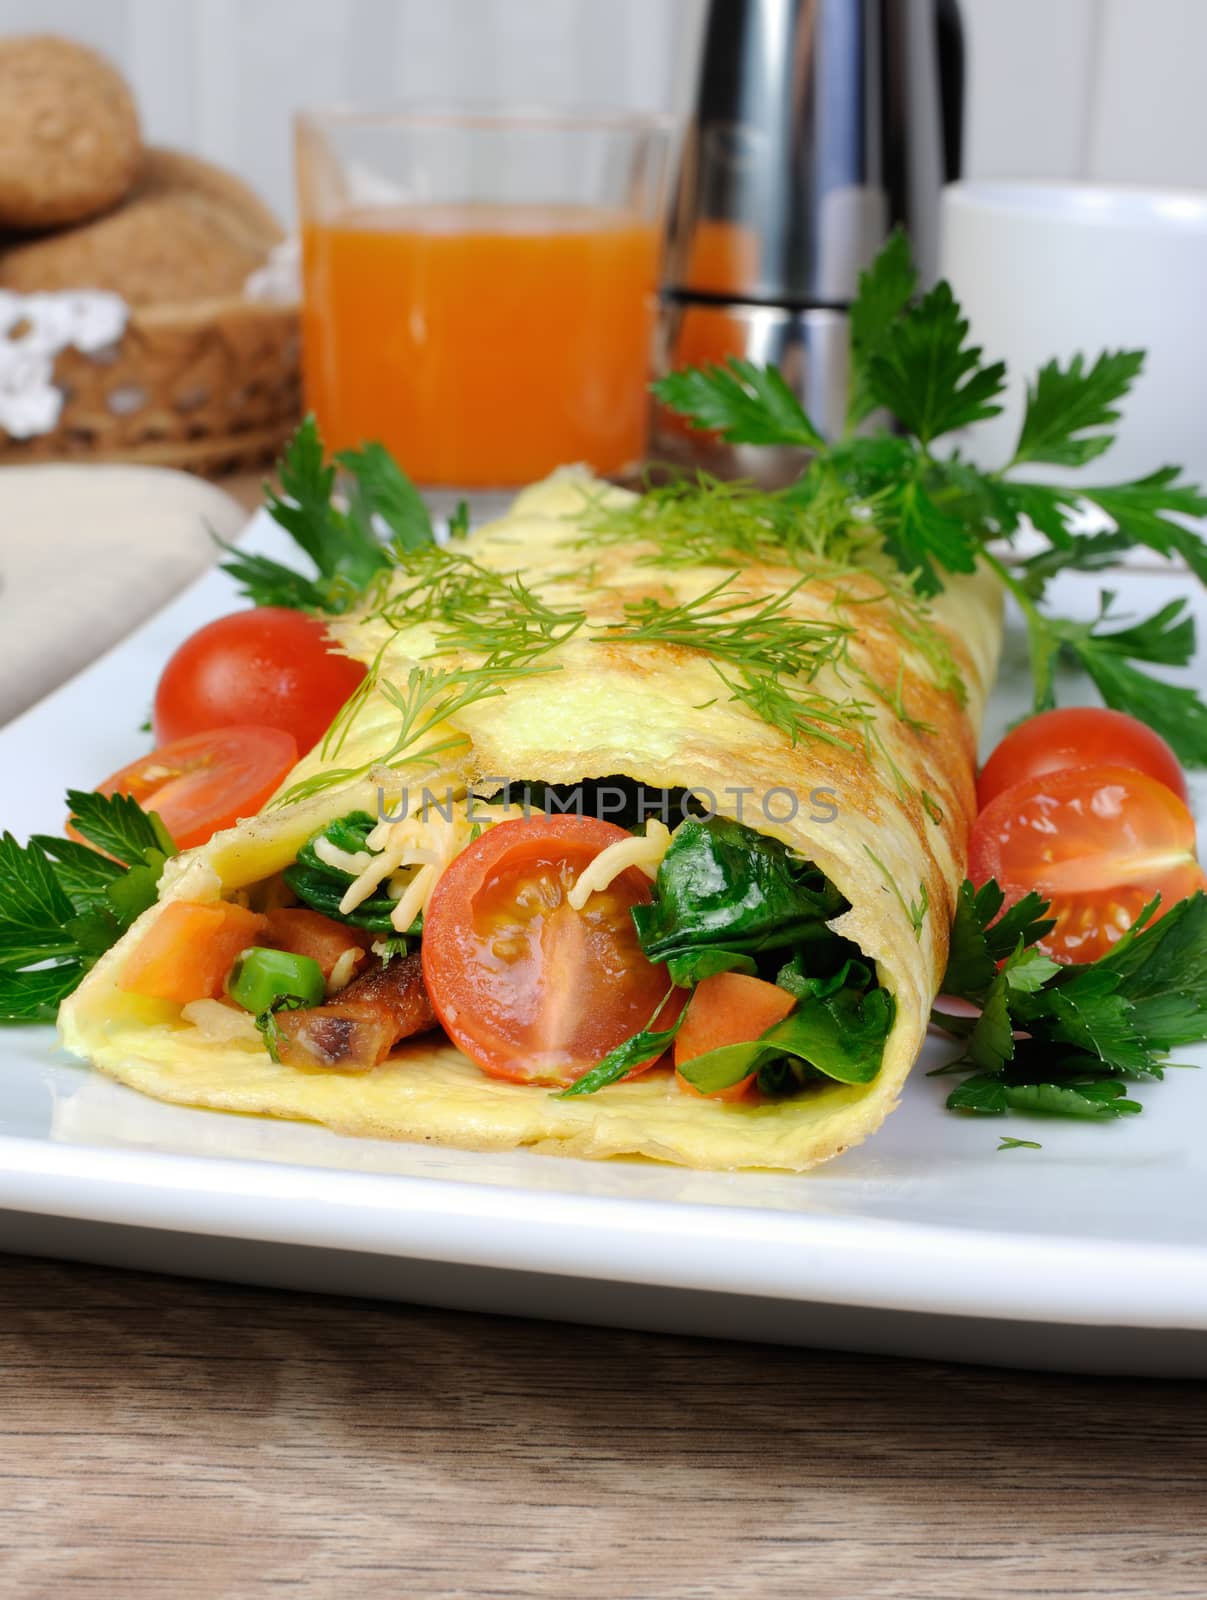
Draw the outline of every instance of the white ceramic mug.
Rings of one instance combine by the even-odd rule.
[[[1184,466],[1193,480],[1207,484],[1207,191],[1172,191],[1066,183],[974,181],[949,185],[943,199],[941,268],[962,304],[986,359],[1007,361],[1009,386],[1003,413],[968,433],[968,451],[982,466],[1001,466],[1010,456],[1018,435],[1025,385],[1048,359],[1083,353],[1091,360],[1104,349],[1146,349],[1145,369],[1123,405],[1117,445],[1086,469],[1099,482],[1121,481],[1171,463]]]

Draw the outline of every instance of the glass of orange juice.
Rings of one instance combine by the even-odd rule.
[[[584,462],[602,474],[621,472],[642,458],[646,438],[649,371],[665,192],[669,123],[646,115],[418,109],[394,112],[340,111],[301,114],[296,133],[304,284],[303,357],[307,401],[331,450],[380,440],[416,482],[487,489],[525,483],[566,462]]]

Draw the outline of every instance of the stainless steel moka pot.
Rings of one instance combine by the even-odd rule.
[[[908,230],[924,284],[936,276],[941,186],[959,173],[963,91],[963,42],[957,0],[709,0],[697,90],[672,195],[655,362],[658,372],[736,355],[779,366],[821,431],[831,437],[842,429],[849,367],[849,309],[859,277],[896,224]],[[782,476],[786,465],[763,452],[722,449],[704,435],[688,433],[656,408],[652,456],[690,462],[730,475]]]

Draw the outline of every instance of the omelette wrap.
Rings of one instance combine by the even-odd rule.
[[[370,668],[363,687],[262,812],[169,862],[153,905],[60,1009],[65,1045],[123,1083],[169,1102],[319,1122],[344,1133],[489,1150],[522,1147],[579,1157],[639,1156],[704,1168],[808,1168],[863,1140],[891,1111],[920,1048],[941,976],[974,804],[975,742],[1001,639],[1001,591],[986,571],[952,578],[942,595],[924,602],[856,526],[816,548],[763,541],[732,549],[720,529],[682,529],[669,541],[634,497],[567,470],[522,493],[506,517],[451,545],[416,555],[330,626],[333,645]],[[419,966],[433,985],[454,943],[444,933],[456,864],[534,818],[565,814],[584,797],[616,805],[615,844],[561,881],[563,925],[620,889],[668,1003],[640,1021],[665,1048],[676,1020],[687,1033],[697,990],[725,974],[784,985],[795,1012],[771,1029],[728,1099],[674,1073],[654,1046],[591,1093],[587,1059],[563,1071],[551,1036],[531,1071],[517,1057],[495,1072],[457,1044],[477,1037],[473,1001],[437,1006],[370,1063],[312,1049],[319,1021],[345,1039],[364,1013],[339,1001],[411,963],[406,1000],[418,1016]],[[351,931],[321,1001],[256,1019],[219,991],[190,1004],[141,992],[131,975],[182,905],[263,919],[316,906]],[[799,901],[794,934],[770,933],[750,908],[717,922],[707,874],[744,860]],[[561,972],[557,1027],[577,1038],[608,982],[575,984],[573,966]],[[795,1020],[825,1001],[835,1066],[818,1065]],[[874,1016],[883,1022],[870,1066],[843,1068],[851,1037]],[[745,895],[740,864],[725,892]]]

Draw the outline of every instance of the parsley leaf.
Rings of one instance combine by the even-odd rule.
[[[52,865],[36,845],[21,846],[11,834],[0,835],[0,879],[6,887],[0,910],[0,964],[16,966],[75,953],[75,942],[66,931],[66,924],[76,913],[76,909],[59,883]]]
[[[969,327],[947,281],[938,282],[911,313],[892,322],[867,364],[868,390],[883,405],[926,447],[938,436],[998,414],[1002,408],[997,399],[1005,387],[1005,363],[981,364],[981,349],[967,342]]]
[[[54,874],[60,886],[76,907],[106,902],[109,886],[123,875],[123,865],[89,846],[70,839],[44,835],[34,835],[29,842],[51,858]]]
[[[359,600],[367,586],[398,559],[435,541],[430,518],[421,496],[382,445],[374,442],[327,461],[314,417],[306,417],[287,447],[280,468],[281,493],[267,488],[267,509],[274,520],[288,532],[316,569],[311,577],[282,563],[225,546],[231,557],[223,566],[254,604],[343,613]],[[343,470],[348,480],[348,509],[342,511],[334,501],[337,467]],[[384,545],[377,524],[390,541]]]
[[[1114,431],[1107,431],[1121,416],[1116,404],[1126,395],[1143,367],[1144,351],[1103,352],[1088,369],[1082,354],[1075,355],[1065,369],[1054,359],[1041,368],[1034,382],[1027,387],[1026,408],[1013,464],[1036,462],[1073,466],[1083,465],[1106,451],[1114,441]]]
[[[870,267],[860,274],[857,295],[850,309],[852,378],[847,417],[848,427],[854,427],[876,409],[879,403],[870,381],[868,369],[871,358],[880,351],[898,318],[903,314],[914,293],[917,277],[907,235],[897,228]]]
[[[1061,966],[1036,947],[1026,947],[1020,937],[1019,945],[1003,967],[1003,974],[1009,991],[1014,995],[1034,993],[1041,989],[1061,971]]]
[[[434,543],[434,535],[428,510],[418,490],[380,443],[372,442],[355,451],[343,451],[335,459],[351,478],[350,512],[349,519],[366,538],[366,582],[381,565],[372,528],[373,516],[379,516],[393,535],[393,547],[398,552],[407,553]]]
[[[1014,1055],[1014,1044],[1008,987],[1004,976],[1000,976],[990,985],[981,1012],[967,1041],[965,1055],[967,1062],[985,1072],[999,1072]]]
[[[318,582],[270,558],[242,551],[219,539],[220,547],[230,555],[221,568],[239,584],[241,594],[255,606],[269,606],[310,611],[321,611],[327,607],[328,591]]]
[[[358,480],[361,498],[355,515],[345,515],[332,502],[337,467],[327,462],[314,418],[308,415],[287,448],[279,473],[283,494],[268,490],[268,508],[274,520],[287,530],[326,579],[343,579],[359,589],[388,561],[366,518],[368,497]]]
[[[6,892],[0,903],[0,1022],[52,1020],[59,1002],[75,989],[93,964],[156,899],[162,867],[175,848],[157,815],[144,813],[129,795],[103,796],[90,791],[68,791],[68,801],[77,829],[107,856],[73,840],[36,836],[23,847],[9,834],[0,835],[0,877]]]
[[[947,966],[941,987],[942,994],[981,1003],[995,977],[998,963],[1012,956],[1015,975],[1024,966],[1023,954],[1055,926],[1054,921],[1043,917],[1048,904],[1034,891],[1021,899],[999,917],[1006,896],[992,879],[977,889],[966,879],[959,888],[949,945]]]
[[[448,534],[450,541],[458,541],[467,537],[471,529],[469,503],[463,499],[458,501],[448,520]]]
[[[774,367],[761,368],[746,359],[729,358],[723,366],[684,369],[667,375],[653,385],[655,394],[668,407],[685,418],[696,429],[717,431],[728,442],[790,446],[824,450],[825,443],[780,372]]]
[[[983,1115],[1000,1115],[1012,1110],[1027,1113],[1067,1117],[1086,1120],[1105,1120],[1142,1110],[1138,1103],[1126,1098],[1122,1086],[1111,1080],[1080,1079],[1074,1084],[1043,1082],[1012,1084],[992,1075],[980,1074],[969,1078],[948,1096],[948,1109]]]
[[[1096,965],[1121,977],[1120,991],[1133,1007],[1135,1026],[1156,1050],[1166,1051],[1207,1038],[1207,895],[1200,892],[1175,904],[1162,918],[1121,942]]]
[[[944,993],[968,1000],[982,1007],[975,1024],[934,1011],[936,1025],[964,1040],[960,1057],[943,1071],[966,1069],[971,1073],[947,1098],[950,1109],[990,1116],[1019,1111],[1101,1120],[1137,1113],[1141,1106],[1128,1098],[1120,1079],[1160,1080],[1171,1048],[1207,1038],[1207,894],[1200,892],[1174,905],[1164,918],[1149,923],[1157,902],[1147,906],[1135,926],[1107,955],[1092,963],[1062,966],[1044,955],[1036,943],[1052,925],[1041,917],[1047,906],[1033,894],[1002,915],[1003,893],[992,881],[976,890],[966,881],[959,891]],[[1011,938],[1015,941],[999,972],[1002,946]]]
[[[936,569],[936,564],[950,572],[972,573],[975,569],[978,551],[962,522],[942,511],[917,478],[907,478],[881,506],[882,527],[885,546],[904,571],[913,575],[918,592],[928,597],[942,592],[945,584]]]
[[[1166,666],[1183,666],[1192,658],[1195,647],[1195,627],[1186,598],[1172,601],[1147,618],[1121,628],[1108,627],[1115,597],[1113,591],[1103,591],[1099,616],[1091,624],[1056,618],[1037,617],[1032,622],[1031,643],[1037,711],[1053,704],[1052,671],[1057,655],[1064,650],[1090,676],[1106,705],[1137,717],[1168,741],[1182,761],[1196,765],[1207,765],[1207,708],[1192,688],[1153,677],[1133,664],[1137,661]]]
[[[1131,543],[1127,536],[1115,530],[1091,534],[1071,536],[1058,546],[1054,541],[1052,546],[1020,562],[1015,569],[1015,577],[1023,592],[1034,601],[1041,601],[1048,582],[1064,570],[1097,572],[1115,565],[1120,554],[1129,548]]]
[[[1146,1078],[1156,1076],[1152,1054],[1134,1025],[1134,1009],[1121,991],[1117,974],[1090,966],[1070,969],[1060,984],[1054,984],[1042,996],[1040,1017],[1046,1017],[1048,1038],[1077,1047],[1098,1058],[1104,1065],[1128,1075]],[[1027,1022],[1026,1006],[1020,1008],[1023,1022]]]
[[[74,828],[91,844],[128,867],[144,865],[148,852],[156,852],[165,857],[175,852],[175,846],[157,813],[145,813],[133,796],[120,793],[106,796],[94,791],[69,790],[67,796]]]
[[[59,1005],[78,986],[88,968],[81,960],[71,960],[24,971],[0,966],[0,1023],[52,1021]]]
[[[1207,541],[1182,524],[1171,520],[1167,514],[1201,518],[1207,515],[1207,497],[1197,486],[1180,481],[1180,468],[1164,467],[1135,482],[1103,487],[1079,487],[1078,492],[1110,517],[1117,531],[1132,545],[1141,545],[1167,557],[1181,556],[1200,580],[1207,583]]]

